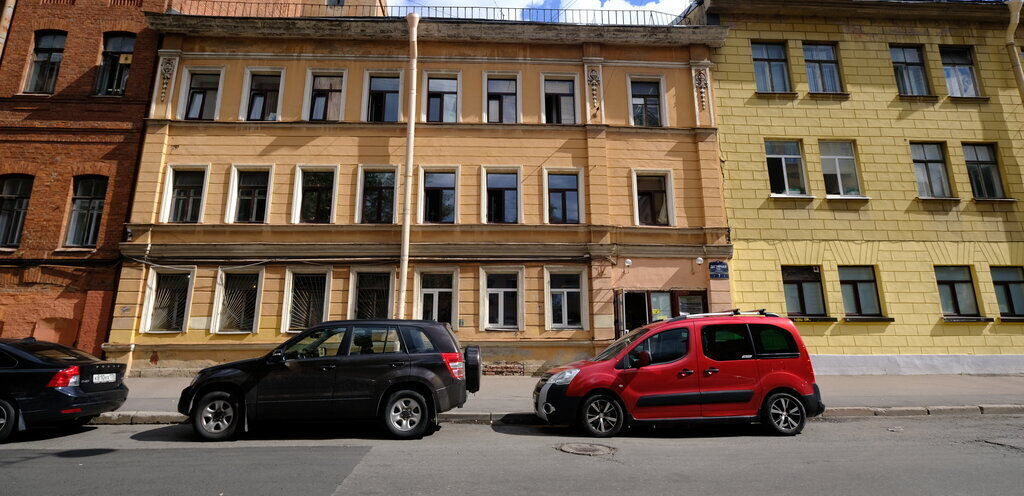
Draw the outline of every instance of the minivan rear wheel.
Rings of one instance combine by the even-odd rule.
[[[791,393],[780,392],[771,395],[766,401],[762,413],[762,422],[774,433],[779,435],[792,436],[800,433],[806,424],[806,411],[802,402]]]
[[[423,437],[433,420],[433,416],[427,402],[422,395],[415,391],[409,390],[400,390],[390,395],[387,400],[382,415],[382,419],[387,429],[392,436],[399,439],[417,439]]]
[[[581,430],[586,434],[593,437],[612,437],[619,433],[625,424],[625,416],[623,408],[617,399],[607,394],[596,394],[587,398],[582,404],[578,420]]]

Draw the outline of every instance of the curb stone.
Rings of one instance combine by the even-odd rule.
[[[928,415],[973,415],[982,413],[979,406],[932,406],[928,408]]]
[[[1024,405],[979,405],[982,414],[1024,414]]]
[[[887,408],[881,408],[877,410],[879,416],[924,416],[928,415],[928,408],[924,407],[891,407]],[[977,411],[980,415],[980,410]]]
[[[876,408],[858,407],[827,407],[823,414],[824,417],[852,417],[873,416],[877,415]]]

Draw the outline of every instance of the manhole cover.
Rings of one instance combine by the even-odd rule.
[[[604,455],[610,455],[615,452],[615,448],[603,445],[584,443],[567,443],[557,447],[558,450],[571,454],[591,456]]]

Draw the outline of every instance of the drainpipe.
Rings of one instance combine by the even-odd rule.
[[[1010,12],[1010,20],[1006,36],[1006,48],[1011,60],[1011,64],[1023,104],[1024,102],[1024,71],[1021,64],[1021,54],[1015,42],[1015,34],[1019,23],[1023,0],[1008,0],[1007,2]]]
[[[404,202],[402,228],[402,236],[397,309],[396,318],[405,318],[405,309],[410,242],[413,166],[416,111],[417,66],[417,28],[420,17],[415,13],[409,13],[407,17],[410,40],[409,69],[409,88],[407,104],[407,140],[404,177]]]
[[[6,44],[6,40],[9,35],[12,17],[14,12],[17,0],[4,0],[3,5],[3,9],[0,13],[0,62],[2,62],[2,58]]]

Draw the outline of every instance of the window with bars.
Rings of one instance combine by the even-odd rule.
[[[310,97],[309,121],[326,121],[335,122],[341,120],[343,76],[339,75],[314,75],[312,79],[312,85]]]
[[[424,177],[424,204],[423,221],[429,223],[454,223],[455,219],[456,195],[456,172],[425,172]]]
[[[291,287],[289,321],[288,330],[294,332],[299,332],[320,323],[324,320],[325,301],[327,280],[328,274],[308,274],[296,273],[291,275]]]
[[[752,48],[756,87],[757,92],[768,93],[783,93],[791,91],[788,69],[786,45],[779,43],[753,43]]]
[[[372,76],[370,79],[370,85],[368,93],[368,99],[367,122],[397,122],[399,113],[399,99],[400,77],[394,77]]]
[[[516,123],[518,119],[517,100],[517,80],[514,78],[509,79],[487,78],[487,122],[492,123],[505,123],[512,124]]]
[[[820,141],[819,145],[826,191],[827,195],[854,196],[861,196],[859,185],[856,162],[853,143],[844,141],[836,142]]]
[[[200,215],[205,177],[205,171],[177,170],[172,170],[171,211],[169,217],[169,222],[190,223],[197,223],[200,219]]]
[[[631,81],[631,100],[633,120],[633,125],[637,126],[658,127],[662,126],[661,117],[660,92],[660,83],[656,81]]]
[[[216,115],[216,111],[220,79],[220,73],[191,73],[185,116],[186,120],[213,120]]]
[[[669,218],[667,176],[663,175],[636,175],[638,220],[640,225],[655,226],[669,226]]]
[[[975,73],[971,47],[961,46],[940,47],[940,55],[943,65],[945,79],[949,96],[957,97],[979,97],[980,93]]]
[[[825,316],[826,314],[819,266],[782,266],[782,276],[787,309],[787,313],[792,316]]]
[[[254,327],[258,311],[257,305],[259,293],[259,273],[224,273],[218,331],[223,332],[235,333],[256,332]]]
[[[266,216],[268,196],[269,171],[237,171],[236,211],[235,222],[242,223],[266,223]]]
[[[358,272],[356,276],[355,319],[387,319],[390,295],[390,273]]]
[[[890,49],[899,96],[925,96],[930,95],[922,52],[920,47],[894,46]]]
[[[1001,316],[1008,317],[1024,317],[1024,267],[991,267],[991,272]]]
[[[100,176],[79,176],[74,179],[74,192],[71,204],[71,210],[65,243],[69,247],[96,247],[104,207],[107,184],[107,178]]]
[[[487,309],[487,329],[518,329],[519,325],[518,319],[519,301],[518,273],[486,273]]]
[[[395,177],[395,173],[388,171],[364,171],[363,177],[361,223],[371,223],[384,224],[393,222]]]
[[[579,329],[583,327],[582,318],[582,290],[580,273],[551,273],[549,277],[550,299],[550,309],[553,329]]]
[[[0,246],[7,247],[17,247],[20,243],[34,178],[33,176],[18,174],[0,175]]]
[[[32,61],[25,90],[26,93],[47,94],[54,94],[56,82],[62,61],[67,33],[60,31],[36,31],[35,36],[35,42]]]
[[[963,145],[963,150],[973,192],[975,198],[984,199],[1000,199],[1005,197],[998,164],[996,159],[994,146],[985,144],[977,145]]]
[[[823,44],[804,43],[803,48],[810,93],[842,93],[842,87],[835,45]]]
[[[149,331],[166,332],[183,332],[186,328],[185,323],[190,275],[185,273],[157,273],[152,306],[152,311],[149,326]]]
[[[919,196],[925,198],[948,198],[952,196],[946,170],[946,164],[943,150],[941,144],[935,143],[918,143],[911,145],[912,158],[914,163],[914,170]]]
[[[849,316],[882,316],[875,276],[874,268],[870,266],[845,266],[839,268],[840,285],[843,298],[845,314]]]
[[[966,266],[935,266],[935,272],[943,315],[948,316],[959,316],[974,317],[979,316],[979,312],[970,268]]]
[[[505,173],[499,172],[488,172],[486,176],[487,198],[487,223],[518,223],[518,174],[514,172]]]
[[[313,171],[301,170],[301,192],[299,222],[304,223],[330,223],[332,215],[335,175],[332,171]]]
[[[104,48],[101,58],[101,62],[97,82],[96,92],[100,95],[114,95],[119,96],[124,94],[131,64],[136,37],[133,33],[106,33],[104,37]]]
[[[273,121],[278,119],[278,103],[281,78],[281,74],[252,74],[250,81],[247,120],[252,121]]]
[[[802,156],[799,141],[766,141],[765,146],[771,193],[782,195],[803,195],[807,193],[803,167]]]
[[[575,102],[574,85],[574,80],[544,80],[544,86],[545,118],[547,124],[576,124]]]
[[[552,173],[547,176],[548,184],[548,219],[551,224],[579,224],[579,178],[577,174],[573,173],[564,174],[560,173]]]
[[[421,310],[423,320],[434,320],[438,322],[453,324],[453,309],[455,304],[453,286],[454,273],[421,273]]]
[[[453,123],[458,121],[458,80],[453,78],[444,78],[432,77],[428,79],[427,98],[427,122],[438,122]]]

